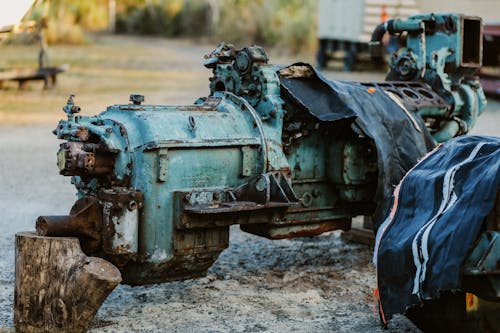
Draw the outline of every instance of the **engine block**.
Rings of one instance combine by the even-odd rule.
[[[202,276],[229,244],[229,225],[239,224],[244,231],[273,239],[316,235],[335,229],[349,230],[352,217],[360,215],[383,215],[394,186],[409,168],[437,142],[467,132],[485,106],[484,94],[469,70],[460,72],[448,66],[448,58],[440,58],[441,43],[427,43],[426,55],[436,51],[441,62],[432,63],[436,75],[444,81],[453,74],[455,84],[472,97],[461,104],[457,102],[461,95],[435,88],[428,76],[417,75],[399,80],[376,83],[350,83],[329,81],[307,64],[300,63],[281,68],[272,66],[264,49],[254,46],[238,50],[224,42],[205,57],[205,66],[214,72],[210,80],[210,95],[183,106],[145,105],[143,95],[131,95],[129,104],[111,106],[99,115],[91,117],[76,115],[80,110],[71,95],[64,109],[67,115],[53,132],[63,141],[57,156],[60,173],[70,177],[78,192],[78,199],[68,216],[40,216],[37,222],[38,233],[46,235],[78,236],[86,253],[106,258],[119,267],[126,284],[144,284]],[[408,45],[397,54],[398,59],[413,46],[413,38],[440,38],[426,29],[429,20],[453,20],[458,28],[463,17],[455,15],[428,16],[409,18],[425,28],[408,29]],[[429,67],[434,58],[413,52],[417,66]],[[450,121],[470,124],[456,131],[447,129]],[[428,97],[417,104],[410,94],[414,91]],[[455,39],[447,39],[447,43],[462,43]],[[394,60],[392,65],[401,67],[401,61]],[[480,62],[466,68],[479,68]],[[468,112],[463,108],[474,108],[475,112]],[[457,50],[465,46],[453,44]]]

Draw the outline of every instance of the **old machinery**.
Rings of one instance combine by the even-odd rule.
[[[421,90],[416,86],[410,89],[404,88],[393,92],[403,98],[412,100],[417,104],[422,101],[432,100],[439,105],[435,108],[429,107],[421,109],[419,113],[425,120],[435,139],[439,142],[443,142],[460,133],[465,133],[474,125],[477,115],[481,113],[484,108],[486,101],[483,91],[474,75],[482,65],[483,26],[480,17],[452,14],[428,14],[413,16],[407,19],[398,19],[390,20],[380,25],[374,30],[370,44],[372,58],[379,58],[383,55],[382,37],[386,32],[392,35],[397,35],[404,40],[406,45],[393,53],[390,59],[390,71],[387,77],[387,81],[396,81],[400,84],[407,82],[420,82],[429,85],[440,97],[439,103],[434,97],[427,94],[427,89]]]
[[[205,57],[205,66],[212,70],[209,96],[201,98],[189,106],[144,105],[145,97],[137,94],[130,96],[131,103],[111,106],[97,116],[80,116],[72,95],[64,108],[68,119],[60,121],[54,133],[62,142],[57,158],[60,174],[72,177],[79,198],[68,217],[43,216],[37,222],[38,232],[43,235],[71,235],[79,237],[86,253],[107,258],[121,270],[125,284],[144,284],[202,276],[229,242],[229,225],[239,224],[244,231],[273,239],[315,235],[335,229],[349,230],[352,216],[383,214],[394,186],[412,165],[434,145],[433,139],[441,141],[466,132],[483,110],[485,103],[481,88],[471,75],[480,65],[480,43],[468,32],[481,33],[481,19],[447,14],[412,17],[396,29],[408,31],[407,45],[395,57],[391,82],[365,83],[329,81],[308,65],[299,63],[285,68],[276,68],[269,64],[266,52],[258,45],[239,50],[223,43]],[[403,77],[400,66],[408,58],[409,73]],[[455,122],[460,129],[449,131],[450,122]],[[450,29],[445,33],[438,32],[442,25]]]

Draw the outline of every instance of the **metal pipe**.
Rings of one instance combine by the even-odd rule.
[[[387,21],[376,26],[372,33],[371,39],[369,43],[369,48],[370,56],[373,61],[378,61],[382,60],[384,54],[384,50],[382,42],[383,36],[387,33],[392,35],[396,33],[400,33],[405,31],[412,32],[416,32],[423,31],[423,26],[421,20],[409,19],[404,20],[402,19],[392,19]]]
[[[391,34],[405,32],[403,31],[412,32],[419,32],[423,31],[422,28],[422,21],[419,19],[393,19],[395,20],[390,20],[386,22],[387,24],[387,31]]]
[[[369,51],[372,62],[382,62],[384,54],[384,49],[382,43],[383,37],[387,31],[387,27],[389,22],[391,22],[391,27],[393,20],[389,20],[376,26],[372,33],[371,39],[369,43]]]
[[[433,134],[433,138],[439,143],[444,142],[456,136],[457,136],[458,133],[460,129],[460,124],[455,120],[450,120],[437,132]]]
[[[84,198],[78,200],[73,206],[69,215],[53,216],[39,216],[36,222],[36,230],[38,235],[43,236],[68,237],[78,237],[84,253],[94,253],[100,249],[101,241],[102,218],[101,209],[98,198]]]
[[[381,42],[384,35],[387,31],[387,27],[390,21],[392,26],[392,20],[390,20],[376,26],[372,33],[371,40],[371,42]]]
[[[70,215],[63,215],[59,216],[39,216],[36,222],[36,230],[38,235],[43,236],[85,237],[89,237],[95,239],[99,239],[99,234],[90,226],[87,218]]]
[[[464,100],[464,104],[461,109],[459,113],[459,118],[464,121],[467,126],[467,130],[473,127],[476,121],[479,114],[478,109],[479,111],[479,97],[476,91],[470,86],[466,84],[462,84],[459,88],[460,97]]]

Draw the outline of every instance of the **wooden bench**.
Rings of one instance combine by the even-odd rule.
[[[19,89],[23,89],[28,81],[44,81],[44,89],[50,89],[54,87],[57,81],[57,75],[63,72],[67,69],[68,65],[64,65],[56,67],[43,67],[35,69],[22,68],[18,69],[10,69],[0,70],[0,87],[2,86],[4,81],[17,81],[19,85]]]

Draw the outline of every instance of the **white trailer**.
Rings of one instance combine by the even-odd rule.
[[[319,67],[325,67],[328,60],[332,58],[337,51],[343,51],[345,69],[352,70],[356,63],[357,55],[368,51],[368,44],[372,32],[377,25],[388,19],[399,18],[405,18],[415,14],[419,11],[415,0],[319,0],[318,31],[319,46],[317,55],[317,59]]]
[[[436,0],[319,0],[318,31],[319,48],[317,54],[318,67],[325,67],[329,59],[339,54],[344,58],[344,68],[351,71],[354,67],[359,54],[368,53],[368,44],[372,32],[377,25],[388,19],[403,18],[419,13],[440,12],[459,12],[482,17],[486,25],[493,23],[500,24],[500,0],[453,0],[453,2]]]

